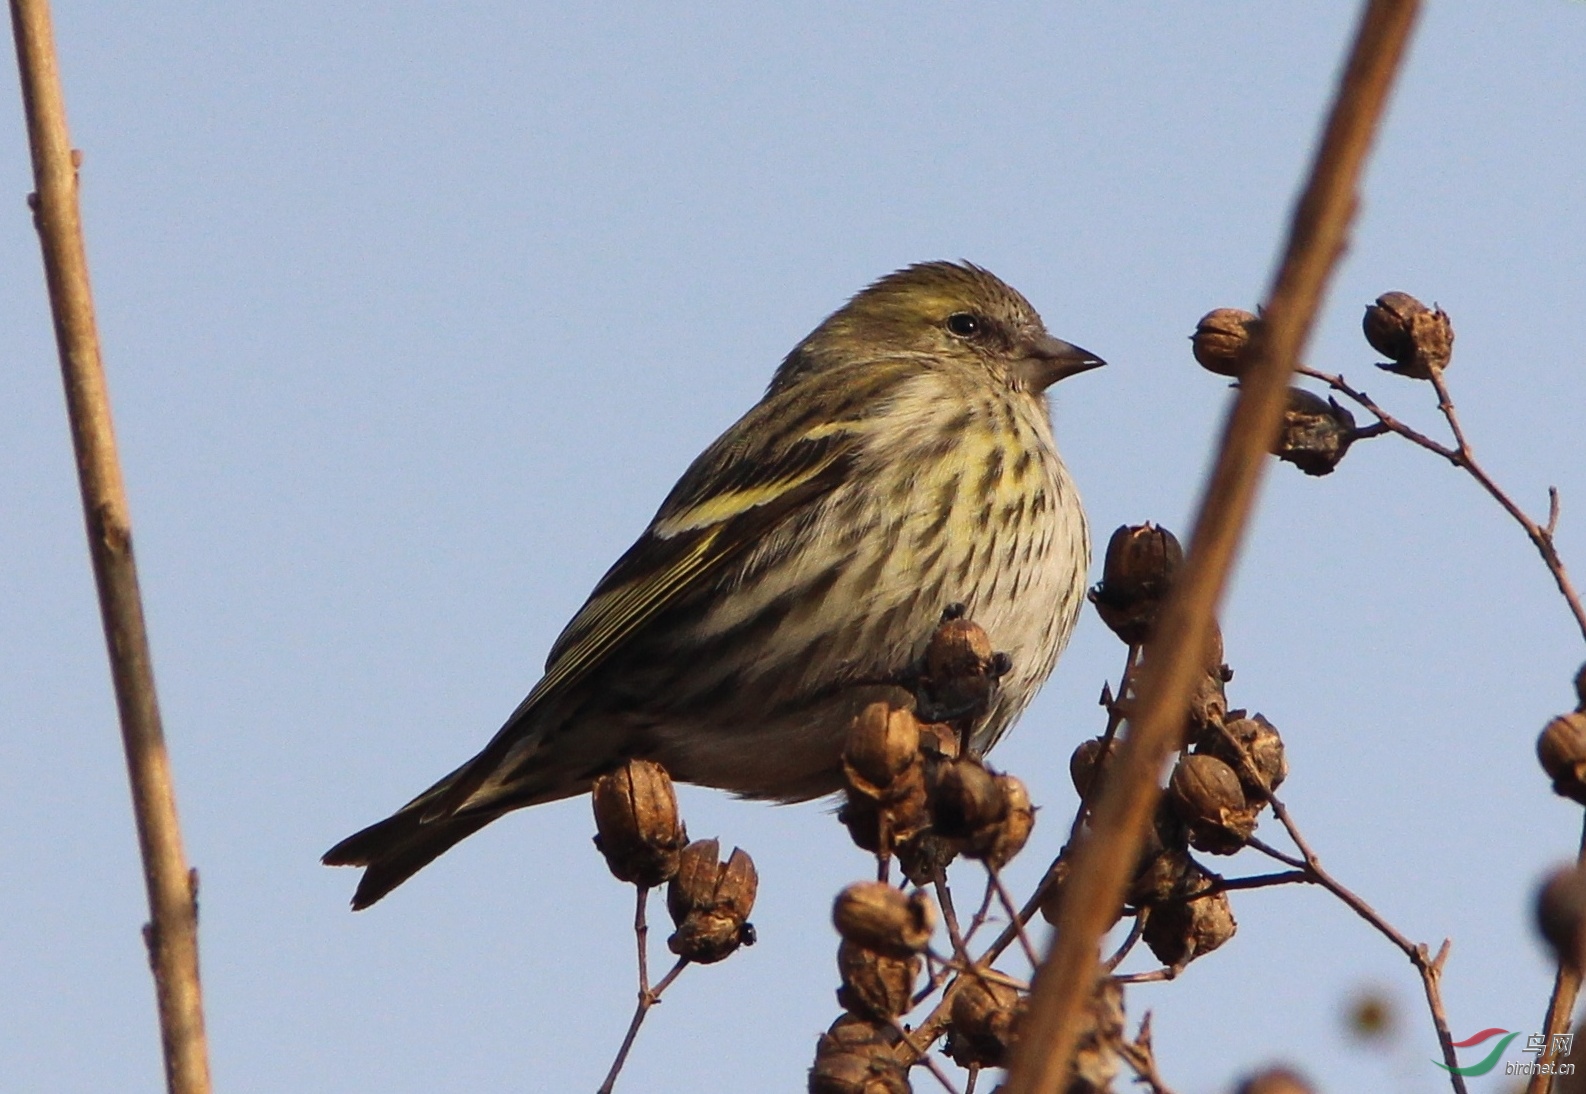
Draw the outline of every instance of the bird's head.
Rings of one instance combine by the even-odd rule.
[[[954,360],[981,365],[1015,389],[1038,395],[1056,381],[1105,364],[1096,355],[1049,335],[1038,313],[1020,293],[989,272],[972,264],[937,261],[917,264],[885,276],[857,294],[801,342],[784,361],[770,386],[773,394],[813,374],[869,360],[915,357],[937,361]]]

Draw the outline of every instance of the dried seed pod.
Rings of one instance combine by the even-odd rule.
[[[921,726],[913,712],[880,701],[867,706],[853,722],[844,749],[845,802],[838,814],[857,846],[883,856],[892,854],[897,844],[911,838],[929,824]]]
[[[876,855],[902,855],[902,848],[913,843],[930,827],[931,816],[925,802],[925,774],[913,772],[892,785],[898,796],[880,801],[850,788],[836,816],[847,828],[855,846]]]
[[[1242,372],[1242,357],[1249,344],[1255,325],[1259,323],[1258,317],[1246,310],[1219,307],[1201,318],[1192,337],[1192,350],[1196,361],[1209,371],[1220,375],[1237,378]]]
[[[668,940],[668,947],[679,956],[704,965],[722,960],[741,946],[754,943],[753,926],[747,922],[757,891],[757,872],[749,855],[736,847],[726,863],[719,862],[719,841],[711,839],[692,842],[682,852],[679,869],[668,888],[667,907],[677,929]]]
[[[852,1015],[843,1015],[819,1040],[814,1064],[809,1073],[807,1090],[812,1094],[908,1094],[912,1090],[907,1077],[907,1067],[896,1057],[893,1048],[899,1038],[889,1023],[862,1019]]]
[[[678,870],[679,854],[688,839],[679,818],[673,783],[663,766],[646,760],[630,760],[621,767],[595,779],[592,789],[592,803],[598,832],[593,840],[617,879],[647,888],[669,881]]]
[[[1586,869],[1574,864],[1555,869],[1545,880],[1538,893],[1536,912],[1538,930],[1553,950],[1558,961],[1579,971],[1586,970]]]
[[[1251,716],[1229,718],[1224,725],[1225,733],[1213,727],[1198,737],[1195,747],[1197,753],[1216,757],[1227,763],[1239,779],[1250,803],[1258,808],[1264,803],[1263,791],[1270,793],[1278,788],[1287,776],[1288,768],[1283,743],[1277,729],[1260,713]],[[1241,760],[1241,754],[1249,759],[1258,780],[1251,780]]]
[[[1137,645],[1148,640],[1154,628],[1159,609],[1183,564],[1183,550],[1175,536],[1168,530],[1148,523],[1136,526],[1122,526],[1112,534],[1106,551],[1102,581],[1088,595],[1106,625],[1124,642]]]
[[[884,856],[898,852],[900,847],[927,829],[930,823],[924,765],[916,762],[879,793],[874,787],[860,788],[851,782],[845,791],[845,799],[837,814],[838,820],[846,826],[854,843],[864,850]]]
[[[1555,793],[1586,805],[1586,713],[1577,711],[1552,719],[1543,730],[1537,743],[1537,754],[1542,767],[1551,779]]]
[[[935,785],[928,790],[933,830],[940,836],[973,844],[1002,822],[1008,811],[1008,803],[1002,784],[975,758],[964,758],[941,766]]]
[[[1125,895],[1126,903],[1136,908],[1148,907],[1179,898],[1189,885],[1204,876],[1185,848],[1162,848],[1149,855],[1143,855]]]
[[[1069,765],[1071,779],[1076,790],[1083,798],[1089,792],[1093,800],[1100,791],[1103,779],[1117,752],[1117,738],[1097,737],[1081,742],[1071,755]]]
[[[1574,685],[1578,699],[1578,710],[1586,713],[1586,664],[1583,664],[1574,679]]]
[[[996,653],[986,632],[971,620],[950,612],[933,634],[924,654],[918,697],[920,709],[928,722],[946,722],[978,717],[986,711],[996,692],[997,681],[1008,669],[1007,657]]]
[[[1446,368],[1451,358],[1454,335],[1450,318],[1440,309],[1429,309],[1414,297],[1402,292],[1390,292],[1379,297],[1374,304],[1367,307],[1363,322],[1363,330],[1368,342],[1391,360],[1380,368],[1415,379],[1429,380],[1434,372]]]
[[[914,987],[923,963],[918,955],[904,957],[888,956],[844,939],[840,944],[838,952],[838,966],[842,984],[837,993],[838,1003],[854,1015],[883,1019],[903,1016],[911,1007]]]
[[[1006,804],[1006,811],[1000,822],[993,827],[982,831],[967,852],[972,857],[981,859],[993,870],[1000,870],[1024,848],[1032,832],[1035,821],[1035,809],[1030,800],[1026,785],[1014,776],[1003,774],[995,777]]]
[[[1330,397],[1325,399],[1302,388],[1291,388],[1280,432],[1271,450],[1279,459],[1292,464],[1308,475],[1319,476],[1331,473],[1346,454],[1355,437],[1356,423],[1352,414]]]
[[[1018,992],[1010,986],[983,978],[967,976],[961,978],[950,1005],[950,1025],[944,1051],[960,1066],[1002,1067],[1006,1065],[1017,1034],[1017,1024],[1024,1010],[1024,1003]]]
[[[838,895],[833,908],[833,921],[839,933],[845,940],[883,954],[903,958],[924,951],[935,929],[935,910],[928,896],[918,891],[908,895],[886,884],[878,882],[859,882],[850,885]]]
[[[1188,825],[1190,846],[1215,854],[1233,854],[1243,847],[1255,828],[1255,810],[1248,807],[1238,777],[1230,766],[1214,756],[1203,754],[1189,754],[1181,757],[1169,781],[1168,796],[1178,814]]]
[[[873,797],[881,798],[894,781],[902,777],[918,760],[920,745],[919,723],[911,711],[892,707],[883,701],[868,705],[854,721],[848,733],[843,754],[844,769],[850,784]]]
[[[1235,1094],[1314,1094],[1314,1088],[1296,1072],[1284,1067],[1272,1067],[1248,1077],[1241,1082]]]
[[[1174,900],[1154,906],[1146,919],[1142,937],[1155,956],[1166,966],[1179,970],[1196,958],[1217,948],[1234,935],[1237,927],[1226,892],[1218,892],[1188,900]]]

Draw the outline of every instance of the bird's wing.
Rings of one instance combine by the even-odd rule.
[[[529,731],[529,718],[537,707],[585,678],[662,611],[717,576],[778,524],[815,503],[850,478],[866,428],[861,401],[843,398],[853,415],[809,419],[778,434],[767,423],[788,420],[788,393],[763,401],[702,454],[679,481],[639,540],[613,565],[553,645],[543,677],[480,754],[452,776],[409,805],[424,803],[424,819],[450,815],[471,804],[469,800],[494,775]]]

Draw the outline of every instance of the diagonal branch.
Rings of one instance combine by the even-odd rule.
[[[1197,519],[1181,580],[1165,607],[1156,642],[1147,650],[1137,720],[1131,725],[1097,807],[1092,835],[1080,839],[1071,881],[1063,889],[1056,942],[1036,978],[1025,1026],[1009,1076],[1009,1094],[1050,1094],[1061,1089],[1077,1040],[1083,1008],[1097,970],[1099,941],[1118,908],[1159,791],[1157,780],[1178,735],[1184,706],[1203,662],[1211,621],[1232,566],[1287,399],[1287,386],[1344,243],[1363,167],[1418,12],[1417,0],[1371,0],[1364,12],[1306,188],[1296,208],[1288,242]]]
[[[180,835],[169,761],[164,742],[132,546],[130,519],[118,460],[94,314],[78,204],[77,155],[70,145],[47,0],[10,0],[36,191],[30,199],[40,240],[61,365],[90,548],[120,720],[150,910],[145,935],[155,982],[168,1090],[173,1094],[207,1094],[210,1083],[197,951],[196,875],[189,871]]]

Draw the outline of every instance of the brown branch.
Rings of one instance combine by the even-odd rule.
[[[1433,368],[1431,372],[1433,384],[1439,399],[1439,407],[1456,439],[1461,466],[1519,523],[1538,551],[1571,611],[1582,634],[1586,639],[1586,606],[1571,581],[1555,548],[1551,530],[1557,516],[1557,496],[1555,490],[1550,490],[1550,519],[1547,527],[1541,526],[1520,508],[1497,484],[1475,459],[1457,416],[1441,370]]]
[[[1146,1012],[1134,1041],[1123,1040],[1120,1046],[1120,1056],[1136,1074],[1137,1080],[1152,1094],[1174,1094],[1160,1074],[1154,1055],[1151,1030],[1151,1012]]]
[[[130,518],[115,445],[110,405],[101,359],[78,204],[77,153],[71,148],[47,0],[12,0],[10,5],[35,184],[30,200],[40,241],[64,384],[86,524],[121,727],[150,912],[144,932],[154,976],[168,1090],[173,1094],[206,1094],[210,1084],[198,959],[196,884],[182,846],[168,755],[165,747],[132,546]]]
[[[917,1063],[923,1065],[949,1094],[958,1094],[958,1090],[951,1078],[936,1060],[930,1056],[927,1049],[918,1049]],[[904,1026],[900,1019],[894,1017],[889,1020],[892,1027],[904,1042],[913,1047],[910,1037],[910,1032]]]
[[[1547,1046],[1538,1060],[1539,1065],[1555,1062],[1554,1039],[1556,1035],[1567,1033],[1582,980],[1580,971],[1567,962],[1561,961],[1555,977],[1555,983],[1549,999],[1544,1025]],[[1526,1088],[1527,1094],[1547,1094],[1552,1088],[1553,1075],[1545,1074],[1540,1068],[1531,1077]],[[1586,823],[1584,823],[1577,861],[1586,863]]]
[[[1445,939],[1436,955],[1431,955],[1426,945],[1410,941],[1367,902],[1327,872],[1281,801],[1268,793],[1267,800],[1276,816],[1302,855],[1298,860],[1256,839],[1249,840],[1249,846],[1308,875],[1305,879],[1325,888],[1402,951],[1420,975],[1436,1033],[1453,1088],[1459,1094],[1466,1094],[1463,1078],[1457,1070],[1459,1066],[1441,993],[1441,975],[1451,947],[1450,941]],[[1248,767],[1249,757],[1240,756]]]
[[[987,868],[989,877],[999,899],[1010,918],[1010,924],[1017,932],[1017,936],[1023,950],[1033,969],[1039,967],[1039,958],[1019,916],[1019,911],[1013,900],[1011,892],[1007,889],[1001,878],[1000,873],[988,864]]]
[[[1035,980],[1030,1007],[1008,1078],[1009,1094],[1051,1094],[1062,1089],[1097,966],[1099,941],[1116,914],[1158,795],[1158,779],[1180,731],[1181,713],[1202,667],[1211,624],[1253,505],[1269,448],[1287,401],[1287,386],[1344,243],[1355,207],[1358,181],[1419,8],[1418,0],[1370,0],[1366,7],[1305,190],[1295,211],[1289,238],[1203,501],[1180,581],[1165,606],[1156,641],[1147,651],[1138,711],[1103,788],[1090,836],[1079,841],[1073,871],[1063,889],[1055,944]]]
[[[690,963],[688,958],[681,956],[670,971],[651,989],[646,988],[641,991],[632,1019],[610,1069],[596,1094],[612,1094],[615,1083],[624,1065],[649,1010],[660,1001],[663,993]],[[641,958],[641,985],[646,979],[645,962]]]
[[[1543,560],[1584,638],[1586,634],[1586,604],[1575,587],[1555,547],[1554,540],[1559,514],[1559,497],[1556,487],[1549,487],[1549,515],[1544,525],[1529,516],[1496,482],[1476,459],[1458,418],[1441,371],[1433,369],[1432,380],[1439,402],[1439,408],[1456,440],[1454,448],[1441,444],[1390,415],[1364,393],[1348,384],[1343,377],[1302,366],[1298,372],[1324,383],[1372,414],[1384,430],[1401,436],[1464,470],[1521,526]],[[1356,437],[1366,436],[1371,427],[1356,432]]]

